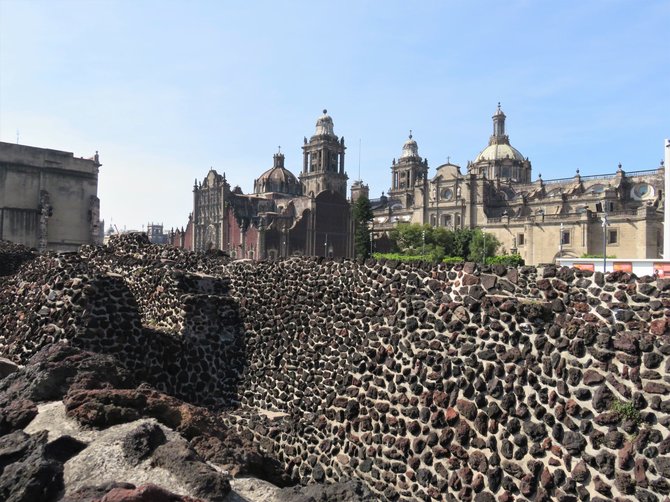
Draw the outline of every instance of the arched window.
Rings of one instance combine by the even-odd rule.
[[[443,214],[441,218],[442,220],[441,225],[445,227],[451,227],[452,225],[452,216],[448,214],[444,215]]]
[[[455,228],[460,228],[461,226],[461,216],[460,214],[456,214],[455,217]]]

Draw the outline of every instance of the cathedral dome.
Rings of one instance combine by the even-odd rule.
[[[401,159],[414,158],[420,158],[418,152],[418,147],[417,143],[413,138],[410,130],[409,139],[404,143],[402,152],[399,158]]]
[[[485,161],[494,161],[508,159],[516,161],[523,161],[525,160],[522,154],[510,144],[509,137],[505,132],[505,121],[506,117],[501,108],[500,103],[498,103],[498,107],[493,117],[493,134],[490,138],[488,146],[482,150],[475,160],[475,163]]]
[[[333,121],[331,117],[327,114],[327,110],[324,108],[323,113],[317,120],[316,125],[316,130],[315,135],[327,135],[334,136]]]
[[[483,150],[480,153],[477,157],[474,162],[502,160],[508,158],[514,160],[523,161],[525,160],[522,154],[516,149],[510,145],[502,143],[504,144],[490,144]]]
[[[272,192],[291,195],[301,195],[301,186],[294,174],[284,167],[284,155],[280,153],[274,155],[274,163],[273,167],[263,173],[254,183],[254,194],[260,194]]]

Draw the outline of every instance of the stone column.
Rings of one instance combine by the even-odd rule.
[[[89,238],[91,243],[95,244],[99,243],[100,230],[99,207],[99,198],[96,196],[91,196],[89,206],[90,222]]]
[[[41,253],[46,251],[48,243],[48,220],[51,214],[52,210],[50,203],[50,199],[48,191],[44,190],[40,190],[40,205],[38,239],[38,251]]]

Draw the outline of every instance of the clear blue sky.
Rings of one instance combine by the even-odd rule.
[[[449,157],[464,167],[487,143],[497,101],[502,103],[512,144],[532,161],[534,179],[572,176],[578,167],[583,175],[613,172],[620,161],[626,171],[657,168],[663,155],[663,140],[670,135],[670,1],[508,1],[234,1],[134,1],[0,0],[0,140],[25,144],[71,151],[78,156],[89,156],[99,149],[102,164],[99,189],[102,218],[136,230],[149,221],[162,222],[168,227],[185,225],[192,206],[192,185],[213,167],[250,193],[254,178],[272,165],[272,156],[280,144],[290,170],[300,173],[302,137],[313,135],[315,122],[324,107],[333,118],[336,134],[346,136],[349,181],[358,177],[360,139],[361,176],[376,197],[389,188],[391,159],[398,157],[410,128],[432,170]]]

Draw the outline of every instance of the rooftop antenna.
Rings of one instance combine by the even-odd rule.
[[[358,180],[361,181],[361,138],[359,138],[359,149],[358,168]]]

